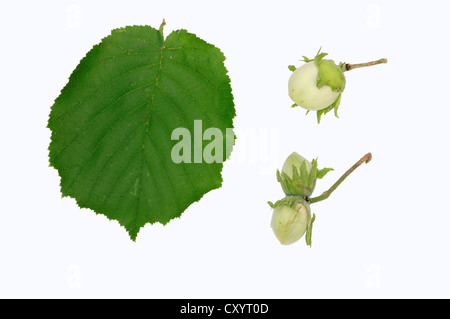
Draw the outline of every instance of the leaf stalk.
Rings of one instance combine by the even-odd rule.
[[[163,29],[166,24],[164,17],[163,20],[159,28],[159,32],[161,33],[163,40],[164,38],[164,36]]]

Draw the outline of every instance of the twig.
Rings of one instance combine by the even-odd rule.
[[[354,64],[345,63],[344,65],[345,67],[344,71],[349,71],[353,69],[358,68],[364,67],[371,66],[384,63],[387,63],[387,59],[385,58],[383,58],[378,60],[364,63]]]
[[[327,199],[342,182],[358,167],[362,164],[365,163],[369,163],[372,158],[372,153],[368,153],[363,157],[349,169],[342,175],[336,183],[332,185],[332,187],[328,190],[322,193],[322,195],[312,198],[309,199],[310,203],[313,203],[321,201]]]

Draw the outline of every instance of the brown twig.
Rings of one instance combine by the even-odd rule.
[[[354,64],[345,63],[345,71],[349,71],[353,69],[358,68],[364,67],[371,66],[384,63],[387,63],[387,59],[385,58],[383,58],[378,60],[364,63]]]
[[[309,202],[312,203],[318,202],[327,199],[342,182],[358,167],[362,164],[365,163],[369,163],[372,158],[372,154],[368,153],[363,157],[349,169],[343,174],[335,184],[333,184],[331,188],[324,192],[319,196],[312,198],[309,199]]]

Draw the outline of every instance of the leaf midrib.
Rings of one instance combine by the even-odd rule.
[[[140,228],[137,224],[138,216],[140,212],[141,199],[142,185],[142,181],[144,169],[144,163],[146,163],[145,152],[145,140],[146,136],[150,137],[149,131],[151,116],[153,108],[153,104],[156,91],[157,87],[159,90],[159,78],[161,71],[165,45],[165,41],[163,38],[162,45],[160,49],[160,57],[158,69],[156,73],[155,81],[155,87],[152,93],[149,108],[149,112],[147,120],[145,133],[142,140],[142,150],[141,173],[139,179],[139,191],[137,199],[138,203],[137,204],[136,214],[134,216],[134,229],[132,239],[135,240],[138,232]],[[177,202],[180,210],[181,206],[177,197]],[[169,177],[168,179],[171,185],[173,189],[173,185]],[[166,175],[168,171],[165,169]],[[151,137],[150,140],[153,144]],[[131,231],[130,234],[131,237]]]

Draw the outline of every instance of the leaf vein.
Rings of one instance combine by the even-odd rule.
[[[179,201],[177,192],[172,182],[172,180],[168,173],[166,166],[159,152],[155,152],[158,156],[160,162],[164,168],[164,171],[170,184],[174,194],[175,199],[176,198],[179,211],[181,212],[182,206],[181,208],[181,204]],[[148,131],[146,131],[146,135],[147,135],[151,143],[156,150],[158,149],[151,136]],[[144,156],[144,160],[145,162],[145,158]]]
[[[126,92],[123,94],[118,98],[99,112],[87,125],[78,132],[76,134],[67,144],[61,151],[54,155],[54,159],[56,160],[80,135],[83,132],[87,130],[92,127],[92,125],[96,120],[99,117],[111,107],[114,105],[121,99],[126,95],[137,90],[152,86],[150,85],[152,84],[146,84],[148,85],[141,86]],[[120,120],[119,119],[111,128],[111,129],[115,127],[116,124],[120,122]],[[134,111],[135,110],[132,110],[125,114],[125,116]]]
[[[85,167],[93,157],[94,155],[100,148],[104,139],[112,132],[114,128],[126,118],[126,116],[137,111],[146,105],[147,101],[134,109],[130,111],[118,121],[115,122],[113,126],[109,128],[106,134],[105,134],[97,145],[94,150],[86,161],[85,161],[83,166],[78,170],[71,183],[69,186],[69,189],[73,184],[74,182],[81,172],[83,167]],[[109,161],[117,152],[119,148],[118,147],[104,165],[100,172],[97,176],[103,171],[106,165]],[[93,189],[92,187],[91,192],[92,194]],[[94,187],[95,185],[97,183],[94,183]],[[125,139],[121,140],[124,141]],[[122,142],[121,145],[123,144]]]
[[[82,104],[84,105],[88,105],[84,103],[89,99],[103,91],[106,87],[119,80],[125,77],[125,76],[134,72],[149,68],[158,65],[157,63],[150,65],[145,65],[145,66],[130,70],[121,74],[115,78],[106,82],[100,87],[94,87],[72,86],[73,87],[66,86],[63,90],[80,89],[93,89],[93,92],[87,96],[85,96],[83,100],[78,102],[79,103],[74,104],[67,110],[62,114],[56,117],[53,121],[57,121],[64,116],[70,113],[74,110],[80,110],[75,107]],[[123,97],[122,94],[119,98]],[[131,91],[127,91],[126,94]],[[138,87],[138,89],[143,87]]]
[[[194,190],[195,195],[198,196],[198,192],[190,176],[187,172],[185,167],[181,164],[182,167],[191,185]],[[176,101],[174,101],[158,87],[159,90],[164,96],[169,98],[177,111],[181,114],[182,113],[175,102]],[[169,132],[171,135],[170,129],[168,130],[166,126],[166,125],[160,125],[165,128],[165,131]],[[187,124],[185,120],[184,119],[184,113],[183,116],[181,118],[187,128]],[[161,121],[161,124],[163,123],[165,123]],[[209,169],[209,164],[208,167]]]
[[[104,202],[106,203],[110,198],[116,186],[123,175],[125,171],[126,172],[133,160],[137,158],[138,157],[133,155],[140,153],[138,148],[133,154],[128,161],[127,165],[124,165],[123,167],[117,175],[117,177],[114,181],[107,195],[103,201]],[[112,216],[114,216],[120,207],[122,205],[118,204],[120,205],[117,205],[112,214]],[[143,127],[145,125],[139,125],[133,132],[133,133],[137,132],[139,128]],[[124,139],[121,141],[127,140],[130,135],[131,137],[131,134]],[[115,154],[119,152],[116,151],[121,148],[119,147],[115,150]],[[121,145],[119,146],[121,146],[125,143],[121,143]],[[129,186],[128,190],[132,188],[130,187]],[[139,201],[139,197],[136,199]],[[106,167],[104,166],[102,170]],[[140,178],[140,182],[141,184],[141,180]],[[139,202],[138,203],[139,206]]]
[[[172,81],[176,83],[187,95],[188,96],[195,102],[201,110],[205,113],[209,120],[211,120],[209,114],[213,114],[225,121],[227,121],[227,120],[223,115],[219,114],[216,112],[210,112],[204,109],[200,102],[194,96],[190,94],[188,89],[180,82],[175,79],[176,78],[171,77],[167,71],[166,71],[162,73],[166,76]],[[177,104],[173,98],[170,98],[172,102]]]
[[[177,59],[174,59],[170,60],[174,62],[174,63],[184,67],[195,73],[197,75],[202,78],[213,88],[220,94],[221,93],[218,87],[215,86],[212,81],[196,69],[184,63],[182,63],[175,60]]]

